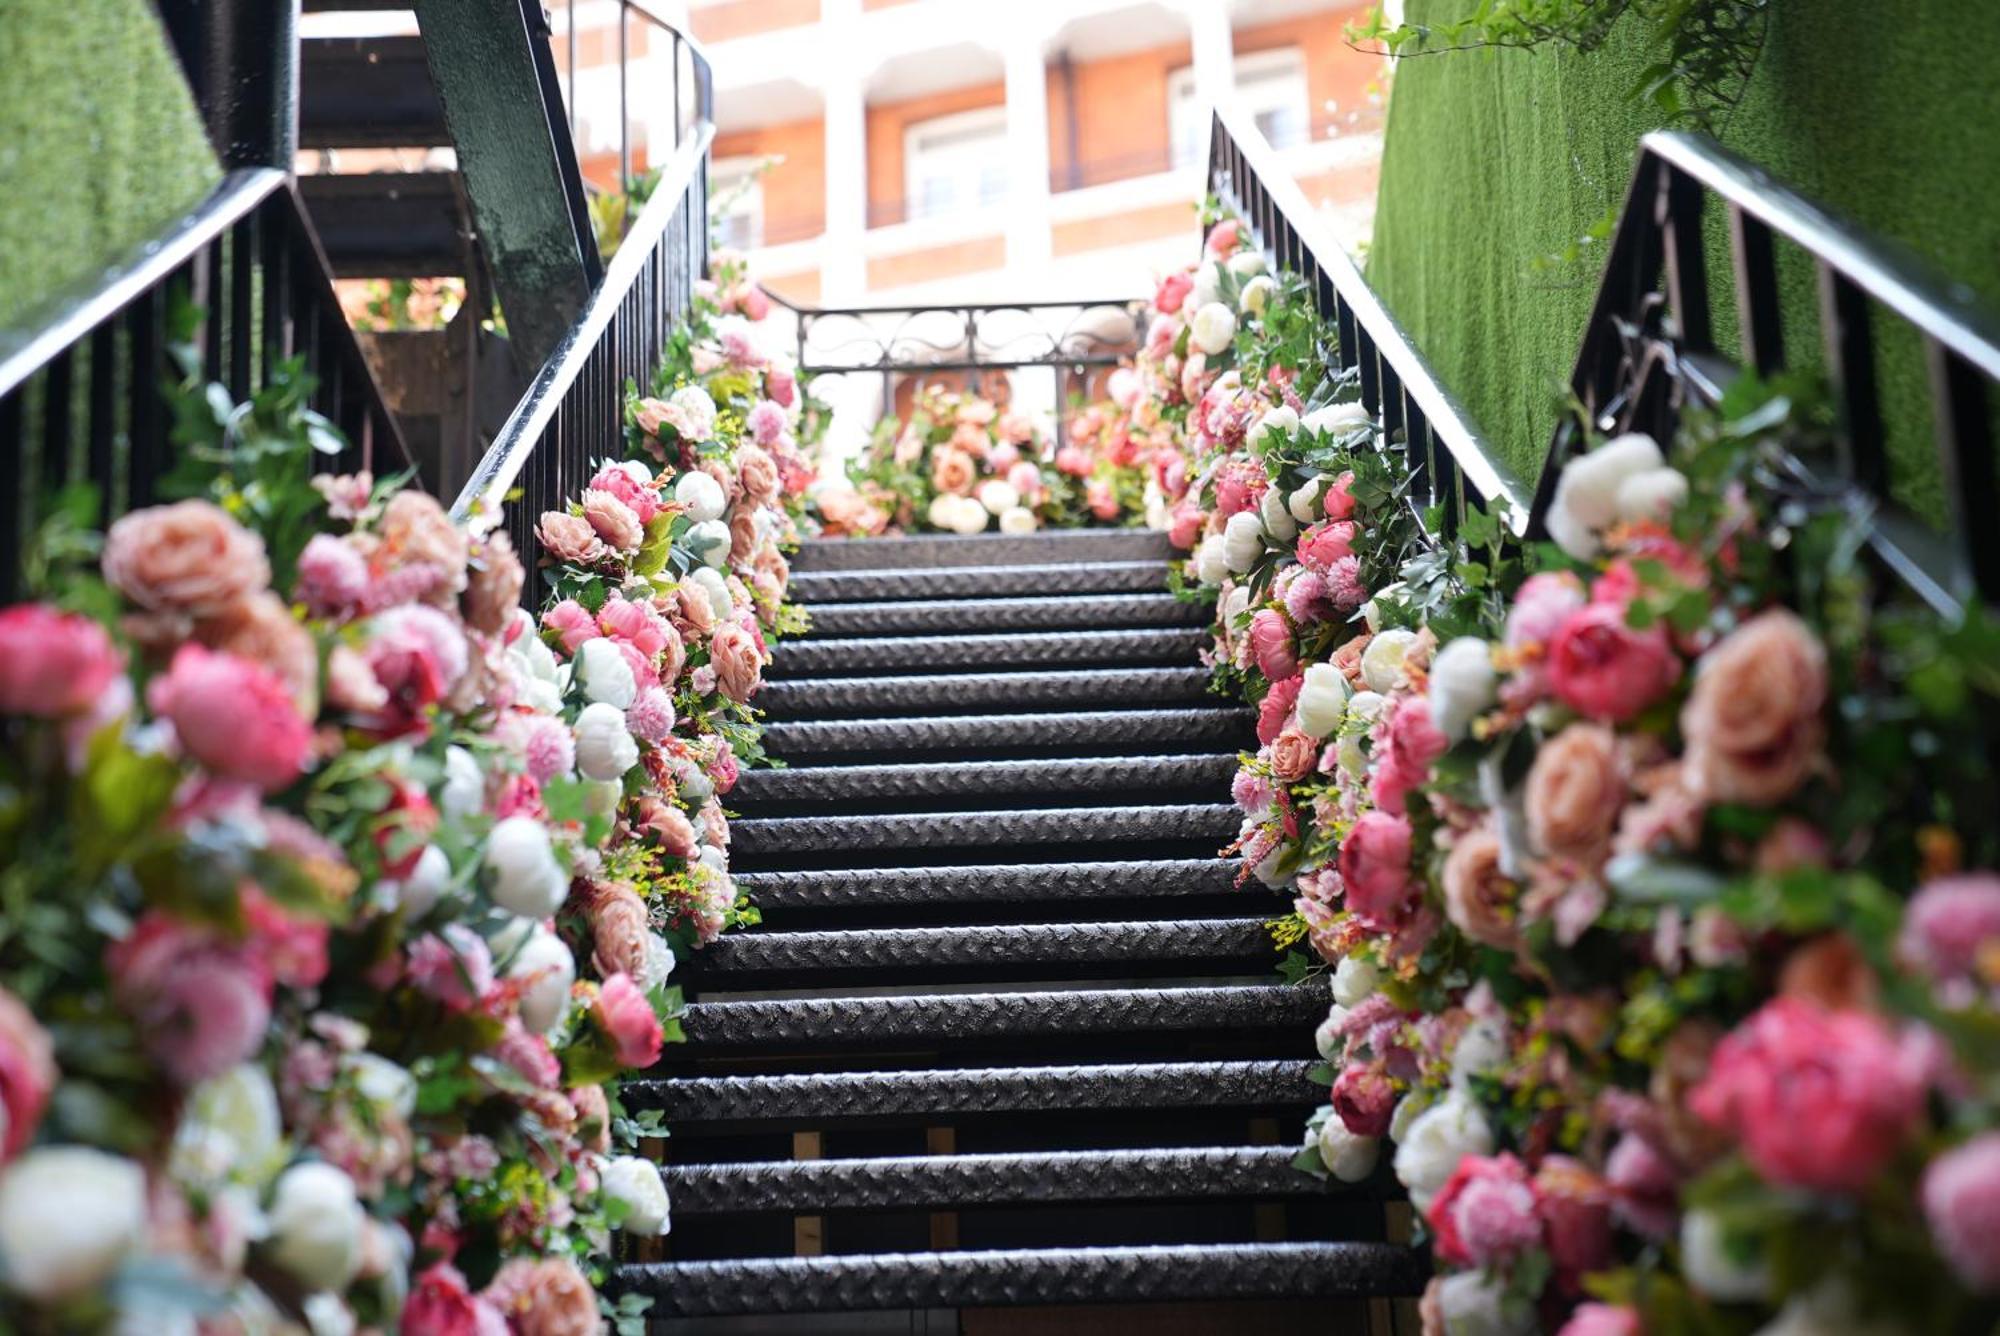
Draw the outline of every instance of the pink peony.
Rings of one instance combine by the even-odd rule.
[[[1341,474],[1329,484],[1322,497],[1322,508],[1326,520],[1338,522],[1350,519],[1357,505],[1351,491],[1355,480],[1352,471]]]
[[[1388,1075],[1377,1066],[1355,1062],[1342,1068],[1331,1089],[1331,1101],[1334,1112],[1349,1132],[1359,1136],[1382,1136],[1387,1133],[1397,1098],[1396,1090]]]
[[[1541,1244],[1542,1226],[1526,1168],[1512,1153],[1495,1156],[1465,1155],[1432,1201],[1426,1213],[1433,1235],[1437,1259],[1457,1267],[1482,1267],[1506,1262]]]
[[[1627,722],[1670,690],[1681,669],[1660,623],[1639,630],[1627,625],[1623,611],[1610,605],[1592,604],[1576,611],[1563,621],[1549,644],[1547,666],[1550,688],[1556,697],[1585,716],[1609,722]]]
[[[370,575],[366,559],[353,545],[333,535],[320,533],[309,539],[298,560],[295,595],[315,616],[326,617],[340,615],[360,605],[368,591]]]
[[[532,1085],[540,1089],[553,1090],[560,1086],[561,1064],[543,1036],[528,1030],[518,1016],[509,1016],[493,1051],[494,1056]]]
[[[1273,683],[1299,674],[1300,670],[1294,648],[1292,631],[1283,614],[1274,608],[1264,607],[1253,614],[1248,629],[1248,640],[1259,669]]]
[[[623,1067],[637,1069],[649,1067],[658,1060],[663,1042],[663,1030],[651,1004],[638,984],[628,974],[618,973],[605,980],[601,986],[592,1012],[593,1018],[612,1044],[617,1061]]]
[[[108,948],[105,962],[116,1001],[135,1021],[149,1055],[177,1083],[188,1086],[217,1075],[253,1056],[262,1045],[269,1025],[273,980],[267,968],[251,951],[222,941],[154,909],[141,918],[130,935]]]
[[[1985,1294],[2000,1292],[2000,1132],[1988,1131],[1937,1157],[1926,1169],[1921,1184],[1921,1203],[1936,1246],[1956,1275],[1972,1290]]]
[[[574,734],[562,721],[548,715],[515,713],[505,717],[499,730],[523,760],[525,772],[539,785],[546,785],[552,780],[570,773],[574,765]]]
[[[1598,1302],[1579,1304],[1556,1336],[1643,1336],[1643,1327],[1638,1313],[1630,1307]]]
[[[0,1163],[14,1158],[32,1139],[60,1073],[55,1062],[51,1038],[17,997],[0,989]]]
[[[1335,609],[1341,612],[1351,612],[1359,608],[1368,600],[1370,592],[1362,580],[1359,559],[1351,555],[1334,560],[1327,569],[1325,576],[1330,598]]]
[[[1226,218],[1213,226],[1207,234],[1204,245],[1206,253],[1211,257],[1219,258],[1228,256],[1237,249],[1241,238],[1241,223],[1233,218]]]
[[[1337,611],[1330,597],[1327,582],[1322,575],[1302,566],[1287,567],[1280,580],[1280,596],[1291,619],[1302,626],[1330,619]]]
[[[1407,819],[1380,810],[1363,814],[1350,828],[1339,849],[1338,867],[1345,888],[1347,905],[1365,925],[1377,932],[1391,931],[1408,906],[1415,889],[1410,870],[1413,831]]]
[[[1270,688],[1259,705],[1256,732],[1260,744],[1267,745],[1273,743],[1287,725],[1303,684],[1303,675],[1295,675],[1272,681]]]
[[[1505,642],[1509,647],[1518,648],[1531,645],[1546,645],[1569,618],[1586,605],[1586,597],[1581,582],[1571,572],[1541,572],[1528,577],[1517,592],[1506,621]]]
[[[91,707],[123,669],[123,658],[104,629],[93,620],[40,604],[23,604],[0,610],[0,713],[52,717],[76,714]]]
[[[797,386],[796,377],[790,370],[774,367],[767,371],[765,389],[770,399],[785,408],[789,408],[795,403]]]
[[[562,651],[572,655],[582,643],[598,637],[601,633],[597,620],[579,603],[572,599],[564,599],[546,610],[542,615],[542,627],[557,631]]]
[[[438,934],[426,934],[410,947],[406,978],[417,989],[457,1013],[473,1008],[494,986],[494,970],[490,952],[483,938],[462,923],[447,924]]]
[[[268,792],[282,788],[297,778],[309,755],[312,738],[310,723],[301,716],[288,686],[272,671],[229,654],[215,653],[191,642],[178,649],[167,672],[148,685],[147,699],[154,713],[171,722],[183,750],[216,776],[248,782]]]
[[[1923,1064],[1913,1046],[1899,1041],[1878,1017],[1855,1011],[1830,1011],[1803,999],[1782,996],[1768,1003],[1716,1045],[1708,1072],[1689,1097],[1689,1107],[1705,1121],[1736,1136],[1755,1172],[1775,1184],[1833,1192],[1856,1193],[1868,1185],[1914,1132],[1923,1114],[1926,1089]]]
[[[614,595],[606,601],[597,613],[596,624],[603,634],[633,646],[648,660],[655,658],[665,650],[670,642],[678,642],[678,636],[666,619],[648,602],[631,601],[620,595]]]
[[[498,1336],[508,1330],[505,1318],[488,1301],[470,1292],[463,1274],[447,1262],[438,1261],[415,1277],[401,1313],[400,1330],[407,1336]]]
[[[588,489],[605,492],[615,497],[631,510],[642,525],[651,521],[661,510],[660,495],[642,464],[606,464],[589,482]]]
[[[1908,903],[1897,948],[1902,960],[1935,982],[1951,986],[1957,1001],[1971,1001],[1970,991],[1980,976],[1982,958],[2000,939],[2000,876],[1988,870],[1930,881]]]
[[[1156,310],[1165,314],[1177,313],[1194,285],[1192,275],[1185,271],[1178,271],[1163,277],[1157,287],[1153,305]]]
[[[626,712],[626,726],[634,736],[651,743],[658,744],[667,738],[675,725],[676,719],[671,697],[664,687],[653,685],[642,690]]]
[[[1431,765],[1448,749],[1449,741],[1434,723],[1427,699],[1420,696],[1402,696],[1374,727],[1375,761],[1371,795],[1379,808],[1399,816],[1403,811],[1407,793],[1429,781]]]
[[[377,730],[390,737],[428,730],[425,712],[448,696],[470,667],[470,650],[461,627],[452,617],[428,605],[410,604],[393,608],[372,619],[363,655],[389,700],[374,722]]]
[[[745,428],[753,439],[760,445],[767,446],[773,444],[786,429],[787,421],[784,409],[771,400],[764,400],[757,403],[745,418]]]
[[[1353,543],[1358,534],[1355,522],[1330,520],[1316,525],[1304,532],[1298,540],[1297,553],[1299,560],[1310,568],[1323,574],[1328,574],[1336,563],[1353,555]]]

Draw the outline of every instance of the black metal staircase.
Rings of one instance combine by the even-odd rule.
[[[813,635],[776,650],[766,741],[792,768],[746,772],[733,794],[733,865],[767,922],[708,947],[690,973],[686,1036],[655,1079],[627,1083],[625,1103],[665,1111],[674,1206],[686,1223],[665,1259],[622,1267],[618,1283],[655,1296],[665,1330],[1128,1331],[1357,1330],[1423,1281],[1419,1255],[1387,1239],[1384,1184],[1328,1187],[1290,1168],[1307,1111],[1324,1093],[1307,1079],[1310,1032],[1327,1005],[1322,990],[1278,984],[1264,924],[1281,902],[1214,854],[1238,829],[1226,789],[1249,712],[1216,706],[1193,659],[1207,613],[1162,593],[1168,548],[1160,534],[1077,532],[807,544],[795,586],[814,614]],[[756,1314],[753,1327],[706,1322]]]

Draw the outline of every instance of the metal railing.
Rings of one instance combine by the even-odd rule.
[[[662,166],[655,154],[659,148],[677,149],[700,122],[712,119],[712,95],[706,62],[690,38],[681,33],[650,0],[619,0],[611,40],[615,53],[618,117],[617,187],[629,189],[635,178],[636,147],[642,145],[652,167]],[[644,117],[635,126],[633,76],[634,60],[650,59],[663,48],[669,57],[671,87],[666,90],[673,113],[671,143],[657,146],[643,127],[655,123]],[[580,137],[578,70],[610,67],[582,61],[579,38],[603,30],[586,26],[580,33],[577,22],[578,0],[562,0],[563,33],[556,39],[562,54],[561,86],[566,97],[569,128],[578,158],[587,161],[593,157]],[[648,88],[646,102],[658,97],[660,90]]]
[[[287,173],[273,168],[244,168],[231,172],[202,204],[132,251],[110,270],[77,285],[16,330],[0,331],[0,476],[8,480],[0,514],[0,597],[14,593],[18,564],[38,500],[63,484],[85,480],[97,488],[102,521],[153,501],[173,456],[167,387],[179,374],[168,362],[169,315],[182,296],[203,314],[193,338],[202,380],[221,384],[240,402],[267,384],[278,364],[296,355],[317,380],[310,404],[345,432],[350,447],[328,467],[385,471],[409,467],[410,457],[332,289],[324,257]]]
[[[1507,523],[1518,533],[1529,521],[1528,495],[1367,283],[1349,255],[1328,230],[1254,124],[1235,110],[1217,107],[1211,125],[1207,179],[1210,190],[1241,219],[1272,266],[1303,278],[1320,317],[1336,325],[1338,369],[1358,371],[1362,402],[1375,420],[1383,449],[1403,455],[1411,478],[1409,499],[1421,516],[1436,507],[1442,537],[1451,537],[1468,511],[1505,503]]]
[[[1645,137],[1571,381],[1572,395],[1598,431],[1646,430],[1665,440],[1688,396],[1712,406],[1741,368],[1716,349],[1702,225],[1710,195],[1721,201],[1727,214],[1741,365],[1767,377],[1792,365],[1782,319],[1776,245],[1781,240],[1805,254],[1816,270],[1823,369],[1839,409],[1837,457],[1788,460],[1794,483],[1821,502],[1869,511],[1872,544],[1878,556],[1925,600],[1948,615],[1969,595],[2000,602],[2000,551],[1990,387],[2000,376],[2000,318],[1947,276],[1822,208],[1705,136],[1662,132]],[[1951,515],[1941,535],[1893,502],[1876,363],[1878,311],[1916,331],[1925,351],[1935,438]],[[1581,422],[1572,416],[1557,427],[1542,474],[1530,534],[1540,537],[1561,464],[1585,442]]]

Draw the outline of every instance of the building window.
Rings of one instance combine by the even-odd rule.
[[[936,118],[909,126],[905,138],[905,186],[906,216],[911,219],[931,217],[1001,204],[1008,186],[1005,108],[992,107]]]
[[[1303,50],[1295,47],[1237,55],[1234,64],[1234,99],[1251,117],[1272,146],[1281,150],[1306,142],[1310,132],[1309,99]],[[1171,74],[1169,86],[1169,130],[1175,167],[1194,166],[1205,145],[1209,107],[1199,99],[1193,67],[1184,67]]]
[[[714,160],[709,169],[709,185],[713,231],[718,244],[726,249],[747,250],[762,246],[764,231],[764,199],[762,172],[767,160],[751,155]]]

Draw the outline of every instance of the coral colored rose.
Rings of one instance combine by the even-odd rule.
[[[1309,777],[1315,770],[1319,748],[1315,740],[1295,728],[1289,728],[1282,733],[1270,746],[1270,760],[1273,771],[1277,778],[1287,783],[1297,783]]]
[[[1525,808],[1531,836],[1539,852],[1592,866],[1604,859],[1625,801],[1626,789],[1617,758],[1615,735],[1602,725],[1574,723],[1542,745],[1526,780]]]
[[[635,552],[644,541],[644,526],[634,510],[612,492],[593,488],[584,490],[581,499],[583,517],[607,547],[625,553]]]
[[[79,713],[91,707],[123,669],[123,658],[104,629],[88,618],[40,604],[23,604],[0,610],[0,713],[49,718]]]
[[[597,1336],[602,1327],[597,1298],[589,1282],[568,1258],[549,1257],[538,1260],[518,1256],[502,1266],[482,1296],[504,1316],[514,1336]]]
[[[190,500],[133,512],[113,523],[106,535],[100,566],[106,581],[137,606],[149,612],[198,618],[217,614],[269,585],[270,569],[262,540],[208,501]]]
[[[447,1262],[437,1262],[415,1277],[401,1313],[400,1329],[404,1336],[495,1336],[505,1329],[505,1319],[486,1300],[470,1293],[463,1274]]]
[[[649,928],[646,906],[631,885],[621,882],[599,887],[590,900],[588,911],[594,949],[593,964],[600,974],[606,976],[623,973],[636,977],[644,975],[648,948]]]
[[[1227,218],[1215,224],[1206,235],[1204,246],[1205,252],[1212,257],[1226,257],[1238,248],[1242,226],[1237,219]]]
[[[143,915],[131,933],[108,949],[105,962],[115,1000],[135,1022],[148,1055],[177,1083],[188,1086],[221,1074],[257,1053],[267,1034],[273,985],[270,973],[250,950],[227,943],[154,910]]]
[[[1771,609],[1739,627],[1703,656],[1681,718],[1689,783],[1696,793],[1713,801],[1769,805],[1785,799],[1802,784],[1821,760],[1828,686],[1825,650],[1809,628],[1791,612]]]
[[[269,669],[285,683],[302,715],[310,719],[317,714],[320,665],[317,643],[280,597],[268,590],[257,592],[221,614],[195,624],[195,639],[209,649],[222,651]]]
[[[1935,1244],[1955,1274],[1969,1288],[1980,1294],[2000,1293],[2000,1132],[1986,1132],[1939,1156],[1925,1169],[1919,1197]]]
[[[664,851],[673,856],[683,858],[692,857],[698,845],[697,833],[686,815],[677,807],[654,798],[641,799],[638,815],[639,828],[653,835]]]
[[[545,551],[557,562],[570,565],[589,566],[603,559],[608,550],[589,519],[559,511],[549,511],[542,515],[537,528],[537,536]]]
[[[1445,861],[1441,876],[1447,918],[1469,938],[1500,950],[1514,950],[1519,940],[1513,909],[1519,888],[1501,870],[1501,843],[1492,829],[1483,827],[1461,834]]]
[[[1354,522],[1329,520],[1314,526],[1303,533],[1298,540],[1297,553],[1299,561],[1324,575],[1339,561],[1353,555],[1353,543],[1358,533]]]
[[[625,1068],[647,1068],[658,1060],[663,1042],[662,1026],[644,992],[629,974],[619,973],[605,980],[599,990],[592,1012],[593,1019],[612,1044],[615,1058]]]
[[[1548,643],[1571,615],[1585,606],[1587,601],[1581,582],[1571,572],[1541,572],[1528,577],[1516,593],[1506,621],[1505,644],[1514,648]]]
[[[1333,1085],[1330,1098],[1334,1113],[1351,1134],[1358,1136],[1381,1136],[1387,1134],[1397,1098],[1395,1087],[1387,1074],[1375,1066],[1357,1063],[1343,1067]]]
[[[1162,278],[1156,290],[1153,306],[1158,311],[1165,314],[1177,313],[1193,287],[1193,276],[1185,271],[1178,271]]]
[[[525,582],[525,571],[506,530],[495,530],[482,540],[474,557],[463,599],[465,620],[474,628],[490,635],[499,635],[507,628],[519,606]]]
[[[720,627],[715,631],[710,644],[711,663],[723,694],[740,703],[749,700],[761,686],[762,655],[752,634],[739,624],[731,622]]]
[[[1535,1195],[1525,1166],[1511,1153],[1495,1156],[1468,1155],[1462,1158],[1426,1210],[1438,1259],[1456,1267],[1481,1267],[1506,1262],[1541,1244],[1543,1226],[1535,1210]]]
[[[52,1039],[18,998],[0,989],[0,1163],[14,1159],[32,1139],[60,1074],[54,1058]]]
[[[1361,816],[1350,828],[1340,846],[1337,863],[1345,890],[1347,906],[1372,930],[1391,931],[1410,904],[1415,888],[1411,878],[1412,828],[1406,819],[1385,812],[1371,811]]]
[[[932,484],[937,491],[957,495],[968,495],[977,479],[977,469],[971,455],[959,448],[947,447],[936,452],[933,459]]]
[[[581,604],[572,599],[565,599],[546,609],[542,615],[542,627],[557,631],[561,647],[565,653],[573,654],[580,645],[603,634],[598,622]]]
[[[1251,651],[1261,672],[1273,682],[1299,674],[1299,667],[1294,648],[1292,631],[1283,614],[1274,608],[1267,607],[1258,610],[1249,622],[1248,635]]]
[[[309,723],[301,716],[286,684],[269,670],[230,655],[213,652],[189,643],[178,650],[167,672],[149,684],[147,698],[153,712],[172,723],[181,747],[207,770],[220,777],[241,780],[269,792],[284,787],[298,777],[309,754],[312,737]]]
[[[665,611],[686,643],[697,643],[707,640],[713,633],[716,622],[715,606],[700,587],[690,579],[676,586],[673,607]]]
[[[1303,685],[1303,675],[1274,680],[1258,708],[1257,736],[1261,745],[1271,745],[1286,727]]]
[[[1640,630],[1628,626],[1622,610],[1602,604],[1585,606],[1564,620],[1548,647],[1547,668],[1550,689],[1558,699],[1587,717],[1613,723],[1628,721],[1669,691],[1680,670],[1661,623]]]
[[[1321,505],[1325,520],[1332,522],[1350,520],[1357,506],[1352,491],[1355,475],[1350,471],[1341,474],[1330,482],[1322,497]]]
[[[1770,1002],[1717,1044],[1706,1076],[1689,1096],[1688,1105],[1703,1121],[1736,1137],[1755,1172],[1778,1185],[1841,1193],[1858,1192],[1867,1186],[1910,1138],[1922,1118],[1926,1091],[1923,1069],[1910,1045],[1899,1042],[1878,1017],[1857,1012],[1832,1012],[1798,998],[1779,998]]]
[[[2000,875],[1984,871],[1934,880],[1923,887],[1906,906],[1897,952],[1905,963],[1948,989],[1947,997],[1957,1005],[1973,1000],[1975,983],[1981,978],[1981,964],[2000,943]]]

